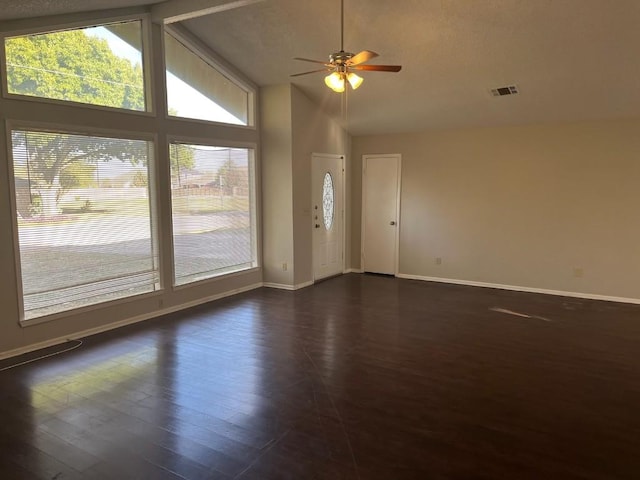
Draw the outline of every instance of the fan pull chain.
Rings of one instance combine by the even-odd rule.
[[[348,130],[349,113],[348,106],[349,102],[348,95],[350,94],[345,95],[345,130]],[[349,90],[344,90],[347,92]]]
[[[345,130],[348,130],[348,120],[349,122],[348,113],[348,95],[349,89],[347,88],[346,87],[344,92],[341,96],[341,116],[344,121],[344,126]]]

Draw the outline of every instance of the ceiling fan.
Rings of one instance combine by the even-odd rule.
[[[363,78],[357,75],[354,71],[366,71],[399,72],[402,67],[398,65],[365,65],[363,64],[380,55],[372,51],[364,50],[356,54],[344,51],[344,0],[341,0],[341,36],[340,51],[332,53],[329,57],[329,62],[297,57],[293,59],[308,62],[322,64],[325,68],[294,74],[290,77],[294,77],[321,72],[332,72],[324,78],[327,86],[337,93],[341,93],[345,91],[347,81],[355,91],[363,82]]]

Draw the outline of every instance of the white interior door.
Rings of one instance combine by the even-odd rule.
[[[312,206],[313,264],[314,280],[325,278],[343,273],[344,227],[343,191],[344,157],[335,155],[312,154]]]
[[[363,160],[363,179],[362,232],[362,269],[367,272],[396,275],[397,271],[399,232],[400,176],[401,159],[400,155],[364,155]]]

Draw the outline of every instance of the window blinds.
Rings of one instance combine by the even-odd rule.
[[[11,136],[19,255],[23,295],[23,315],[26,320],[101,302],[117,299],[159,289],[158,257],[151,213],[149,165],[153,158],[152,144],[146,141],[38,131],[13,130]]]

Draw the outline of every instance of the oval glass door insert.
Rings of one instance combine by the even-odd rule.
[[[334,187],[332,178],[331,174],[327,172],[324,177],[323,186],[323,213],[324,225],[326,230],[330,230],[333,223],[334,217]]]

